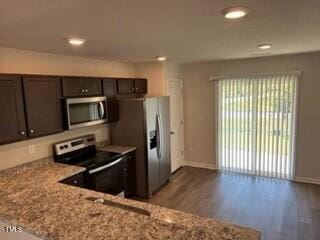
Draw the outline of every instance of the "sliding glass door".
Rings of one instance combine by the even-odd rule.
[[[249,174],[287,179],[292,179],[294,174],[295,133],[297,82],[298,74],[278,74],[276,75],[266,75],[259,77],[226,78],[218,81],[218,161],[219,169]]]

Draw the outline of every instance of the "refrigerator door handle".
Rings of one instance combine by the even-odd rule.
[[[157,147],[156,152],[157,150],[157,156],[159,160],[161,157],[161,152],[160,154],[161,148],[160,148],[161,146],[161,140],[160,136],[161,138],[160,134],[161,136],[160,129],[160,122],[159,115],[157,112],[156,117],[156,126],[157,142]]]
[[[160,158],[161,158],[163,154],[162,155],[163,151],[163,124],[161,114],[159,114],[160,131]]]

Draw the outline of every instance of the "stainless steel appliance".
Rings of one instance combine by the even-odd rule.
[[[71,129],[95,125],[107,122],[107,109],[106,97],[89,97],[85,98],[66,98],[65,101],[65,121],[67,129]]]
[[[123,154],[101,151],[96,151],[96,142],[94,134],[85,136],[70,140],[57,143],[54,146],[54,150],[55,154],[54,158],[56,162],[86,167],[84,183],[81,183],[81,186],[90,189],[101,192],[117,195],[122,194],[125,188],[124,184],[125,180],[124,177],[126,176],[124,172],[123,158]]]
[[[152,97],[154,98],[131,99],[123,99],[119,100],[119,121],[115,123],[111,126],[111,138],[113,144],[132,146],[136,147],[136,165],[137,187],[137,193],[139,196],[148,197],[162,185],[167,182],[171,175],[170,139],[170,120],[169,97]]]

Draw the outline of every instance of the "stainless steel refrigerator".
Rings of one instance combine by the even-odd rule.
[[[115,145],[132,146],[136,147],[136,164],[137,190],[136,188],[137,195],[144,197],[150,197],[154,191],[167,182],[171,175],[170,132],[170,118],[169,96],[159,97],[132,99],[123,99],[119,100],[119,121],[111,125],[111,142]]]

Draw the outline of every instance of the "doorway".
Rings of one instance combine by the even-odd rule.
[[[171,135],[171,172],[174,172],[182,166],[184,161],[184,145],[183,136],[184,138],[183,129],[183,87],[181,79],[169,79],[168,84],[168,90],[170,98],[170,123],[171,127],[170,131]]]
[[[218,82],[218,100],[219,104],[218,117],[218,137],[219,169],[236,172],[292,180],[294,176],[295,140],[297,85],[298,74],[277,74],[257,77],[235,77],[222,80]]]

